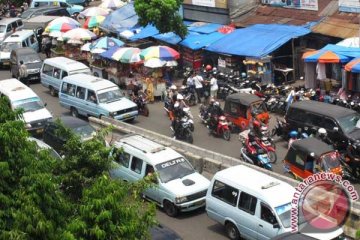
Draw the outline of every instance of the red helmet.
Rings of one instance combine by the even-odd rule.
[[[211,71],[212,70],[212,66],[211,65],[207,65],[205,69],[208,71]]]
[[[260,128],[261,124],[258,120],[254,120],[253,123],[253,127],[256,128]]]

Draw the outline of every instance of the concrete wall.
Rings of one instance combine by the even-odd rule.
[[[89,117],[90,124],[97,128],[100,128],[108,126],[113,126],[114,128],[113,132],[121,134],[136,133],[144,136],[159,143],[172,148],[185,156],[193,165],[196,170],[201,173],[204,171],[211,174],[215,174],[217,171],[236,165],[242,164],[261,172],[286,182],[295,187],[299,182],[295,180],[274,172],[272,172],[244,162],[239,159],[227,156],[205,149],[183,142],[175,140],[171,138],[146,129],[140,128],[133,125],[115,120],[111,118],[104,117],[100,119]],[[357,229],[360,229],[360,202],[353,202],[353,208],[350,216],[344,228],[344,232],[348,236],[355,238],[355,233]]]

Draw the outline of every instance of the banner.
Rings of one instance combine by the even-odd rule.
[[[301,9],[305,10],[309,10],[318,11],[318,0],[261,0],[263,4],[268,4],[272,6],[282,7],[291,8]]]
[[[203,6],[210,7],[214,7],[216,6],[215,1],[216,0],[192,0],[192,4],[194,5]]]
[[[345,12],[360,13],[360,4],[359,0],[339,0],[339,11]]]

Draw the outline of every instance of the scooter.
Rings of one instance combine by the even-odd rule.
[[[193,116],[190,110],[190,107],[184,107],[183,110],[187,116],[188,117],[188,121],[190,126],[190,129],[193,133],[194,131],[194,127]]]
[[[182,140],[192,144],[193,142],[193,137],[191,129],[191,122],[188,120],[190,120],[188,116],[185,116],[178,120],[179,122],[175,123],[177,124],[176,130],[172,128],[170,129],[174,132],[175,138],[175,139]]]
[[[208,111],[208,107],[206,105],[202,104],[201,103],[199,110],[199,115],[198,115],[202,123],[207,124],[208,114],[207,109]]]
[[[147,101],[142,97],[144,96],[138,96],[134,98],[133,97],[133,102],[135,102],[136,103],[138,108],[139,114],[143,114],[141,115],[148,117],[149,115],[149,110],[147,105]]]
[[[217,120],[217,124],[216,128],[211,130],[211,132],[213,135],[221,137],[226,140],[229,141],[231,137],[231,130],[230,130],[228,122],[225,116],[221,116],[219,117],[215,116],[215,117]],[[206,126],[209,128],[209,125]]]
[[[269,160],[269,158],[267,154],[261,149],[258,149],[258,151],[251,153],[249,153],[245,146],[240,149],[240,158],[246,162],[263,168],[268,170],[272,171],[272,166]]]

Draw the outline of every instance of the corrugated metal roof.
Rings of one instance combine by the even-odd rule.
[[[313,32],[318,33],[325,35],[342,38],[347,38],[357,36],[359,33],[359,24],[353,23],[350,22],[354,21],[352,17],[347,16],[343,14],[343,18],[341,19],[334,17],[328,17],[326,18],[321,22],[313,27],[312,30]]]

